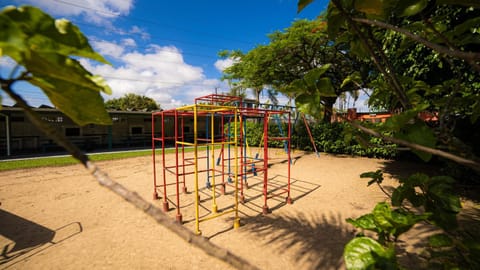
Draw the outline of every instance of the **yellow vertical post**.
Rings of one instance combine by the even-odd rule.
[[[194,167],[195,189],[195,232],[197,235],[201,235],[201,232],[199,228],[199,201],[198,180],[198,156],[197,133],[198,129],[197,122],[197,106],[196,103],[193,107],[194,119]]]
[[[238,147],[237,126],[237,122],[238,108],[234,108],[234,120],[235,118],[234,125],[234,139],[235,159],[234,157],[235,165],[235,169],[234,181],[235,189],[234,187],[235,197],[235,203],[234,207],[235,215],[233,227],[236,229],[240,227],[240,220],[238,214]]]
[[[215,149],[214,133],[214,113],[211,113],[211,126],[210,130],[211,134],[211,160],[212,180],[212,211],[213,213],[217,213],[218,209],[216,202],[216,192],[215,173],[215,157],[214,153]]]

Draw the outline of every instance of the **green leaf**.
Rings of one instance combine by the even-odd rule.
[[[397,269],[398,268],[393,248],[386,248],[376,241],[367,237],[358,237],[350,241],[344,248],[344,258],[347,270],[348,269]]]
[[[306,93],[305,94],[301,94],[296,97],[295,99],[295,103],[298,104],[307,104],[311,103],[312,99],[312,96],[310,94]]]
[[[377,183],[376,179],[372,179],[374,180],[370,180],[367,184],[367,186],[369,186],[375,183]]]
[[[414,125],[409,125],[404,128],[403,132],[395,134],[396,137],[410,142],[431,148],[434,148],[436,144],[436,138],[434,133],[424,122],[418,121],[413,124]],[[422,160],[427,161],[431,160],[432,154],[412,149],[412,152],[419,156]]]
[[[322,66],[321,67],[310,70],[304,77],[305,81],[309,84],[315,84],[321,77],[324,73],[330,69],[331,65],[332,64],[326,64]]]
[[[428,2],[427,0],[401,0],[403,1],[398,1],[398,3],[396,7],[395,8],[395,13],[401,16],[402,17],[406,17],[415,15],[422,11],[427,6]]]
[[[360,73],[357,71],[347,76],[343,81],[340,87],[341,88],[343,88],[348,85],[353,83],[354,85],[355,83],[355,87],[357,87],[356,84],[361,84],[361,80],[362,81]]]
[[[18,24],[13,21],[7,16],[3,13],[0,13],[0,29],[2,29],[0,32],[0,56],[6,55],[17,61],[22,58],[22,52],[26,51],[27,47],[24,41],[27,37]],[[8,10],[9,8],[3,9]]]
[[[87,70],[76,60],[59,54],[51,53],[38,54],[35,52],[31,52],[30,57],[24,60],[24,67],[36,77],[47,77],[54,78],[58,80],[67,81],[78,86],[100,92],[101,91],[108,93],[111,91],[104,81],[97,76],[94,76]]]
[[[322,97],[337,97],[337,94],[336,94],[330,78],[325,77],[318,80],[316,84],[316,87]]]
[[[377,16],[383,15],[384,11],[383,9],[384,5],[384,1],[382,0],[366,0],[362,1],[356,1],[355,4],[355,9],[361,12],[368,14],[379,15]]]
[[[417,194],[415,191],[414,187],[403,185],[397,188],[393,191],[391,201],[393,206],[397,206],[397,207],[401,206],[404,200],[406,199],[410,202],[411,202],[413,206],[418,207],[422,205],[423,205],[424,201],[423,197]]]
[[[67,81],[61,80],[54,78],[44,76],[42,77],[34,77],[29,81],[34,85],[40,87],[46,94],[54,105],[61,111],[79,125],[85,125],[91,123],[103,125],[109,125],[112,123],[109,114],[106,112],[103,99],[98,91],[83,88],[77,84],[73,84]]]
[[[413,109],[409,110],[407,110],[399,114],[394,115],[386,120],[385,125],[384,125],[386,129],[393,131],[400,131],[404,126],[413,121],[413,120],[418,114],[420,112],[428,108],[428,104],[422,104],[424,105],[420,105]]]
[[[355,9],[366,14],[368,18],[379,19],[384,19],[389,16],[397,1],[381,0],[364,0],[360,1],[355,1]]]
[[[415,224],[419,221],[424,220],[430,216],[430,214],[417,215],[413,213],[400,209],[396,209],[392,211],[390,207],[387,203],[383,202],[377,204],[372,212],[374,221],[377,227],[376,229],[380,232],[383,232],[388,239],[390,235],[397,237],[401,234],[407,231]]]
[[[358,228],[364,229],[366,230],[377,231],[377,227],[374,220],[373,215],[374,214],[367,214],[355,219],[348,218],[346,221],[354,226]]]
[[[390,222],[391,212],[390,206],[386,203],[378,203],[372,212],[375,221],[377,225],[381,228],[382,228],[382,231],[389,232],[393,228],[393,224]]]
[[[441,207],[446,210],[456,213],[460,212],[461,208],[460,198],[453,192],[453,183],[455,183],[454,179],[448,176],[435,176],[431,178],[431,182],[428,187],[429,196],[433,196],[432,197],[437,206]]]
[[[313,93],[317,93],[321,96],[326,97],[335,97],[337,96],[335,92],[332,84],[330,78],[326,77],[322,77],[325,73],[331,66],[331,64],[326,64],[321,67],[313,69],[304,75],[304,83],[306,88],[308,92]]]
[[[359,57],[360,58],[368,58],[370,55],[369,51],[367,49],[361,41],[360,39],[355,39],[350,42],[351,53]]]
[[[27,37],[23,39],[24,46],[18,48],[28,54],[28,50],[35,51],[38,53],[54,53],[66,56],[73,55],[87,58],[104,63],[108,63],[104,58],[93,50],[89,44],[87,38],[83,35],[79,29],[68,21],[63,19],[55,20],[50,16],[37,8],[28,6],[24,6],[17,8],[4,9],[3,14],[22,29],[23,35]],[[20,64],[22,64],[22,59],[13,58]]]
[[[76,26],[64,19],[56,20],[36,7],[25,6],[20,8],[10,7],[4,8],[0,15],[0,25],[2,29],[0,33],[0,54],[9,56],[28,71],[27,81],[41,88],[49,98],[52,104],[78,124],[83,125],[91,123],[111,125],[111,120],[105,109],[100,92],[111,93],[111,89],[101,77],[93,75],[80,64],[74,57],[83,57],[104,63],[108,63],[104,58],[92,49],[87,39]]]
[[[301,93],[305,92],[306,88],[305,82],[301,79],[297,79],[295,80],[284,88],[285,93],[295,94],[296,93]]]
[[[464,46],[470,44],[476,44],[480,43],[479,33],[480,29],[479,27],[480,23],[480,17],[476,17],[466,21],[461,24],[457,25],[454,29],[444,34],[444,35],[449,37],[455,45],[460,46]]]
[[[315,0],[299,0],[297,6],[297,13],[300,13],[303,9],[314,1]]]
[[[330,39],[335,40],[337,36],[340,32],[340,29],[346,25],[346,20],[345,18],[334,4],[330,4],[328,8],[327,15],[327,29],[328,35]]]
[[[359,176],[362,178],[371,178],[375,180],[380,183],[383,181],[383,174],[382,170],[378,170],[374,172],[372,171],[363,173]]]
[[[453,241],[450,237],[445,234],[438,234],[428,237],[428,241],[430,246],[436,248],[443,247],[447,247],[452,246],[453,242]]]

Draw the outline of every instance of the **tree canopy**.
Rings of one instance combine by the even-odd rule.
[[[129,93],[120,98],[112,99],[105,102],[105,107],[109,110],[132,111],[154,111],[160,109],[160,105],[156,103],[156,101],[151,98],[144,96],[138,95],[131,93]]]
[[[464,166],[457,166],[453,175],[461,181],[478,179],[480,165],[478,141],[480,137],[480,79],[480,3],[475,0],[366,0],[362,1],[344,0],[330,0],[326,17],[328,37],[339,46],[343,43],[344,51],[370,67],[366,76],[346,77],[344,81],[353,80],[373,90],[369,103],[373,107],[388,109],[396,113],[386,123],[372,127],[355,122],[349,122],[355,129],[407,147],[424,160],[429,161],[435,154],[442,161],[448,160]],[[400,181],[398,186],[390,195],[391,205],[384,202],[378,204],[371,213],[347,221],[356,227],[375,232],[378,237],[378,241],[368,237],[358,237],[348,243],[343,252],[347,268],[358,269],[383,268],[396,269],[400,268],[395,255],[395,242],[399,235],[409,230],[414,224],[425,221],[442,229],[443,233],[428,237],[430,255],[427,268],[443,268],[476,269],[480,264],[478,257],[478,241],[471,241],[458,231],[452,232],[458,225],[456,216],[460,211],[461,205],[460,200],[454,189],[455,180],[448,176],[429,176],[418,173]],[[361,177],[370,178],[368,185],[383,183],[382,171],[364,173]],[[426,111],[435,117],[435,121],[426,121],[421,117]],[[300,0],[297,7],[301,10],[313,0]],[[412,205],[416,211],[409,210]]]
[[[235,82],[233,86],[254,89],[258,95],[263,89],[273,89],[295,99],[296,103],[306,111],[317,117],[323,114],[328,122],[336,99],[342,92],[355,90],[349,85],[345,87],[342,86],[344,74],[350,74],[359,68],[359,63],[344,53],[341,47],[336,46],[328,37],[326,31],[326,23],[323,19],[313,20],[300,20],[293,22],[291,26],[283,31],[277,31],[268,35],[270,43],[266,45],[260,45],[245,54],[238,51],[224,52],[221,56],[235,58],[235,63],[224,71],[223,79]],[[312,106],[311,100],[315,100],[317,106]]]

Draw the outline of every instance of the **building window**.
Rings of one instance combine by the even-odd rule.
[[[114,123],[125,122],[126,122],[126,119],[121,117],[117,115],[113,115],[115,116],[112,116],[112,120]]]
[[[65,135],[68,136],[80,136],[80,128],[76,127],[68,127],[66,128],[65,129]]]
[[[42,120],[47,122],[54,123],[62,123],[63,121],[63,117],[61,116],[44,116],[40,118],[42,119]]]
[[[190,127],[188,126],[184,126],[183,131],[185,133],[190,133]]]
[[[138,127],[131,127],[131,135],[138,135],[143,134],[143,127],[136,126]]]

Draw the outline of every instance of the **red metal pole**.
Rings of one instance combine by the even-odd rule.
[[[153,199],[156,200],[158,199],[157,187],[156,176],[156,167],[155,160],[156,162],[155,153],[155,116],[153,112],[152,114],[152,121],[151,119],[152,126],[152,156],[153,172],[154,188]]]
[[[163,194],[164,192],[163,201],[163,209],[166,213],[169,209],[169,207],[167,199],[166,182],[166,172],[165,153],[165,117],[164,113],[160,114],[163,116],[161,117],[162,123],[162,149],[162,155],[163,175]]]
[[[186,145],[182,144],[182,166],[183,184],[183,192],[186,193],[187,193],[187,189],[185,181],[186,181],[185,176],[185,146]],[[181,121],[181,141],[184,142],[185,142],[184,127],[184,116],[182,116]]]
[[[264,199],[263,214],[267,214],[269,213],[269,209],[267,204],[268,188],[267,181],[268,183],[268,130],[269,114],[267,111],[264,116],[264,176],[263,191]]]
[[[243,115],[241,111],[239,115],[240,120],[238,125],[237,128],[239,128],[239,135],[240,153],[240,175],[243,177],[240,177],[240,199],[243,204],[245,200],[243,189],[244,183],[244,177],[246,177],[246,175],[244,172],[244,166],[245,166],[243,158],[243,131]],[[237,133],[237,130],[233,131]]]
[[[220,159],[221,157],[221,165],[222,183],[222,193],[225,194],[226,190],[225,176],[224,157],[225,140],[224,123],[224,114],[222,114],[221,117],[221,122],[220,131],[222,135],[221,141],[222,140],[221,148],[221,152],[219,156]]]
[[[288,179],[287,178],[288,183],[287,188],[287,195],[286,202],[289,204],[293,203],[290,195],[291,187],[291,114],[292,113],[288,112],[288,171],[287,175]]]
[[[176,164],[175,168],[176,184],[176,200],[177,208],[176,221],[180,223],[182,223],[182,215],[180,212],[180,207],[179,180],[179,172],[178,167],[179,163],[178,156],[178,146],[177,142],[179,138],[178,137],[178,112],[176,109],[174,115],[175,121],[175,129],[174,133],[175,141],[175,160]]]

